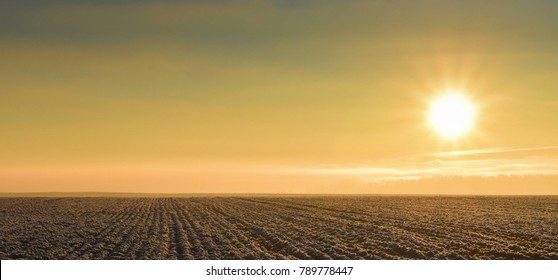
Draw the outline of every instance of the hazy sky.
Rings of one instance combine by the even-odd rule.
[[[425,193],[558,194],[558,0],[461,1],[415,1],[243,0],[143,1],[121,0],[0,1],[0,192],[55,191],[187,192],[232,192]],[[446,88],[462,89],[478,107],[477,124],[471,133],[453,142],[441,138],[426,125],[428,103]]]

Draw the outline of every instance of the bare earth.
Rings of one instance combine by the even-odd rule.
[[[162,198],[0,198],[0,259],[558,259],[558,197],[471,197],[387,196],[325,196],[320,197],[220,197]]]

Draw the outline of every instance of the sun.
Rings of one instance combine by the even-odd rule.
[[[437,132],[442,137],[446,139],[457,139],[463,136],[472,130],[474,126],[476,115],[476,108],[472,102],[461,92],[447,91],[430,103],[428,121],[429,126]]]

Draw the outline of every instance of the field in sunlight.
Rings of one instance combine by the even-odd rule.
[[[140,198],[0,198],[0,259],[7,259],[558,259],[558,197],[453,197],[431,196],[339,196],[277,197],[240,197]]]

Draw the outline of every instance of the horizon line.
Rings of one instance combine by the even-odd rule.
[[[449,197],[453,196],[474,197],[490,197],[494,196],[501,197],[525,197],[558,196],[558,194],[478,194],[462,193],[458,194],[452,193],[442,193],[438,194],[426,193],[194,193],[160,193],[138,192],[0,192],[0,198],[42,198],[53,197],[76,198],[112,197],[126,198],[127,197],[167,197],[165,198],[182,197],[209,196],[229,197],[248,196],[445,196]]]

